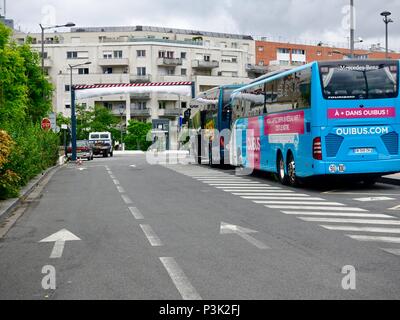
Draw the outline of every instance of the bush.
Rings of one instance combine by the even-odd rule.
[[[124,139],[126,146],[126,150],[138,150],[147,151],[150,146],[151,146],[152,142],[146,140],[148,132],[152,130],[152,124],[133,120],[130,120],[127,128],[128,132]]]
[[[18,193],[18,184],[20,180],[19,176],[14,172],[6,167],[7,164],[9,164],[10,160],[9,158],[12,151],[12,149],[15,145],[10,136],[4,130],[0,130],[0,199],[4,199],[8,197],[16,196]]]

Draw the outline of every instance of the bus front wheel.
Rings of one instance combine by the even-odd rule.
[[[277,160],[277,164],[278,178],[281,183],[281,184],[286,185],[289,183],[288,175],[286,173],[285,167],[286,167],[282,154],[279,153]]]

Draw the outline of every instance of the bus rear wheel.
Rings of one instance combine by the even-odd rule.
[[[286,173],[285,167],[286,167],[282,154],[279,154],[278,157],[277,162],[277,166],[278,178],[281,183],[281,184],[286,185],[289,183],[288,175]]]
[[[289,154],[288,157],[287,166],[288,184],[293,187],[295,187],[299,185],[299,183],[298,179],[296,175],[296,166],[294,158],[292,154]]]

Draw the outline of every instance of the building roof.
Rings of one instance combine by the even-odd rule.
[[[138,32],[142,31],[153,32],[165,33],[178,34],[185,34],[193,36],[204,36],[211,37],[226,38],[246,40],[253,40],[253,37],[249,35],[243,35],[224,33],[213,32],[193,30],[184,29],[168,28],[161,27],[143,26],[138,25],[136,26],[131,26],[109,27],[84,27],[72,28],[70,32],[133,32]]]

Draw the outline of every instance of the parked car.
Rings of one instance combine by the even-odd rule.
[[[87,161],[93,160],[93,148],[91,144],[88,140],[77,140],[77,158],[85,159],[89,160]],[[67,149],[67,155],[68,159],[72,159],[72,146],[71,143]]]
[[[113,144],[111,134],[110,132],[93,132],[89,134],[89,142],[92,143],[93,147],[93,154],[96,155],[103,155],[103,157],[113,156]]]

